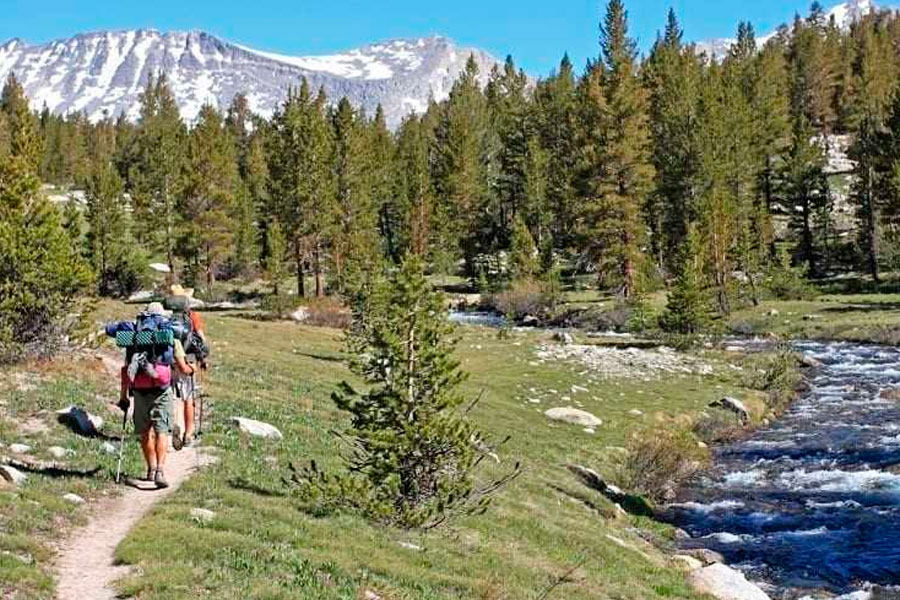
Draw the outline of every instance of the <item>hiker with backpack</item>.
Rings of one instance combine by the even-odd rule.
[[[169,487],[164,472],[170,436],[172,432],[172,404],[171,387],[173,367],[183,374],[191,372],[191,368],[182,357],[176,356],[175,341],[181,327],[169,320],[169,315],[160,302],[153,302],[132,322],[117,322],[106,325],[107,334],[115,337],[117,345],[126,349],[126,362],[121,371],[121,389],[119,407],[127,413],[133,401],[133,421],[147,467],[147,472],[144,481],[152,481],[159,489]]]
[[[179,403],[179,409],[183,408],[184,422],[184,430],[180,431],[180,424],[176,422],[173,440],[173,447],[178,450],[193,443],[195,433],[196,399],[198,387],[195,377],[198,369],[206,371],[209,350],[202,320],[199,314],[192,309],[193,289],[174,284],[170,288],[171,295],[165,301],[166,307],[173,312],[173,321],[180,325],[182,334],[175,347],[176,355],[181,357],[190,367],[190,373],[180,372],[176,373],[174,379],[175,401]]]

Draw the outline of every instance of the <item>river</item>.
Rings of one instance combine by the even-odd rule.
[[[883,390],[900,386],[900,349],[851,343],[797,342],[796,349],[824,363],[810,374],[812,386],[774,425],[758,430],[745,440],[714,449],[713,467],[704,477],[681,491],[678,503],[669,507],[665,518],[688,532],[693,537],[682,546],[708,548],[723,554],[728,563],[744,572],[777,599],[842,597],[851,600],[873,598],[866,590],[876,586],[900,586],[900,475],[892,471],[900,462],[900,402],[880,397]],[[900,587],[876,598],[900,598]]]

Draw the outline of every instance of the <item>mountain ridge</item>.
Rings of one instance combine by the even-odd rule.
[[[139,115],[138,98],[151,73],[165,71],[183,115],[190,122],[206,102],[224,110],[238,92],[246,94],[252,110],[264,116],[270,115],[284,98],[288,87],[306,76],[313,88],[323,87],[332,102],[344,96],[371,115],[378,104],[383,105],[388,123],[395,128],[408,113],[425,111],[430,98],[440,100],[446,97],[469,57],[474,55],[482,84],[498,60],[483,50],[457,46],[453,39],[436,35],[411,39],[397,38],[370,44],[344,52],[325,55],[293,56],[260,50],[229,41],[199,29],[166,32],[151,28],[84,32],[34,45],[19,37],[0,43],[0,78],[15,71],[35,108],[46,106],[55,113],[83,112],[92,120],[124,113],[131,120]]]

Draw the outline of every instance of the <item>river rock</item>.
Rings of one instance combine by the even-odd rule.
[[[802,366],[813,368],[819,368],[823,366],[823,363],[813,357],[806,355],[800,355],[799,362]]]
[[[553,336],[554,341],[556,341],[564,345],[570,345],[574,344],[574,338],[571,333],[563,331],[556,331]]]
[[[628,415],[635,417],[639,417],[643,415],[644,413],[638,409],[633,409],[628,411]]]
[[[745,423],[749,422],[750,418],[749,412],[743,402],[735,398],[726,396],[710,404],[709,407],[714,407],[723,408],[734,413]]]
[[[205,524],[209,523],[215,518],[216,514],[214,511],[207,509],[196,507],[190,510],[190,516],[198,522]]]
[[[66,493],[62,498],[66,501],[76,505],[85,503],[85,499],[78,495],[73,493]]]
[[[29,453],[32,449],[32,447],[26,444],[20,443],[15,443],[10,445],[9,446],[9,450],[14,453],[19,454],[24,454]]]
[[[0,478],[14,485],[21,485],[27,480],[28,476],[27,474],[11,466],[5,465],[0,465]]]
[[[549,419],[568,423],[581,426],[587,428],[595,428],[602,425],[602,421],[594,415],[586,411],[571,407],[557,407],[546,410],[544,414]]]
[[[671,557],[671,562],[680,568],[686,571],[694,571],[703,568],[704,564],[700,560],[688,555],[676,555]]]
[[[527,327],[535,327],[539,326],[540,322],[538,318],[533,315],[525,315],[521,321],[521,325]]]
[[[724,562],[724,557],[719,553],[709,549],[703,548],[696,548],[683,551],[682,554],[688,555],[701,561],[705,565],[710,565]]]
[[[231,421],[234,426],[238,428],[241,432],[254,436],[273,439],[283,439],[282,433],[275,427],[267,423],[247,418],[239,417],[232,417]]]
[[[688,582],[693,589],[701,593],[708,594],[719,600],[771,600],[769,596],[753,583],[747,580],[743,574],[721,563],[717,563],[694,571],[688,576]]]
[[[72,424],[78,431],[84,435],[92,436],[97,434],[103,425],[104,421],[101,417],[90,414],[83,409],[73,405],[58,411],[57,413],[59,420]]]

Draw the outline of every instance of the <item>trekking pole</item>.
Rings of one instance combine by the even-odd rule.
[[[123,461],[126,431],[127,425],[128,412],[127,408],[123,412],[123,419],[122,432],[120,440],[119,453],[118,457],[115,481],[117,485],[120,481],[122,464]]]
[[[203,424],[204,402],[204,394],[205,396],[203,377],[200,377],[199,387],[195,389],[195,400],[197,396],[199,396],[198,419],[198,428],[197,433],[198,437],[203,435]],[[192,373],[192,380],[194,376]]]

